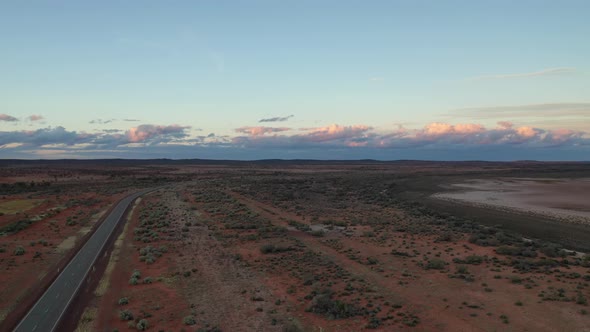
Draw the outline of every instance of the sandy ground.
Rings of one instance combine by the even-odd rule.
[[[520,178],[516,179],[474,180],[468,182],[451,185],[452,192],[438,193],[432,196],[444,200],[459,201],[496,208],[516,210],[521,212],[534,213],[548,216],[569,222],[590,224],[590,179],[539,179]]]

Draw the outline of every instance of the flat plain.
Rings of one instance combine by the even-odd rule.
[[[146,330],[151,331],[430,331],[582,331],[590,325],[587,302],[590,293],[590,231],[588,210],[590,163],[372,162],[257,161],[253,162],[178,161],[107,161],[40,164],[6,162],[2,170],[0,260],[2,288],[2,318],[10,314],[38,279],[36,271],[47,274],[76,245],[116,200],[137,189],[161,186],[137,201],[114,242],[104,274],[93,293],[80,299],[85,309],[69,323],[80,331]]]

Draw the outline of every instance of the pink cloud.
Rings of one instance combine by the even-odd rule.
[[[369,131],[373,128],[365,125],[342,126],[335,124],[329,126],[316,128],[304,129],[309,131],[309,133],[296,136],[306,141],[319,142],[332,141],[332,140],[353,138],[358,137],[362,137]]]
[[[354,142],[348,142],[346,145],[346,146],[351,147],[364,147],[368,145],[368,143],[367,141],[361,142],[356,142],[352,141]]]
[[[532,138],[536,136],[537,134],[537,130],[534,128],[527,126],[523,126],[516,129],[516,133],[520,136],[524,138]]]
[[[5,114],[0,114],[0,121],[13,122],[15,122],[19,120],[15,117]]]
[[[432,123],[425,126],[425,127],[422,133],[427,136],[432,136],[455,135],[463,135],[476,134],[485,131],[485,129],[482,125],[476,124],[460,124],[454,125],[443,123]]]
[[[126,132],[126,136],[129,142],[134,143],[138,143],[147,141],[147,140],[159,138],[161,139],[168,140],[175,138],[183,138],[189,135],[185,134],[185,130],[190,128],[189,126],[171,125],[167,126],[153,125],[139,125],[141,126],[131,128]]]
[[[40,115],[30,115],[28,118],[29,120],[34,122],[35,121],[39,121],[44,119],[44,117]]]
[[[247,127],[241,127],[234,130],[236,131],[234,132],[247,134],[251,136],[262,136],[266,134],[273,133],[282,132],[290,130],[292,128],[282,127],[271,127],[259,126],[249,127],[245,126]]]

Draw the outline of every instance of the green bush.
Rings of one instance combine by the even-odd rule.
[[[125,305],[129,303],[129,301],[127,297],[123,297],[119,299],[118,302],[119,305]]]

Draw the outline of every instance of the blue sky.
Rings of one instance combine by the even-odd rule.
[[[588,160],[590,149],[590,30],[588,1],[130,1],[77,2],[73,1],[0,2],[0,158],[70,158],[139,157],[253,159],[263,158],[378,159],[517,159]],[[284,121],[259,121],[276,117]]]

